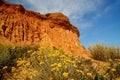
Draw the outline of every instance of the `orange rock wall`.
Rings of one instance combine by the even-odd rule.
[[[67,53],[71,53],[77,55],[81,55],[88,54],[88,53],[81,44],[79,40],[79,32],[77,28],[70,24],[69,20],[66,16],[61,13],[49,13],[44,15],[36,12],[25,10],[23,6],[21,5],[8,3],[3,1],[0,1],[0,35],[3,36],[8,40],[15,45],[23,45],[28,44],[26,45],[33,44],[37,44],[41,46],[45,46],[48,45],[53,47],[62,49]]]

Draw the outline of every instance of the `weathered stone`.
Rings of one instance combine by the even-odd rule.
[[[14,4],[8,3],[3,0],[1,0],[0,3],[0,35],[5,38],[13,44],[16,45],[22,45],[37,44],[41,46],[45,46],[48,45],[53,47],[62,49],[67,53],[73,54],[81,56],[85,54],[85,55],[87,54],[88,55],[89,54],[86,50],[81,44],[79,40],[79,32],[77,28],[71,24],[70,23],[69,19],[63,14],[61,13],[49,13],[44,15],[39,13],[27,10],[21,5],[17,4]]]

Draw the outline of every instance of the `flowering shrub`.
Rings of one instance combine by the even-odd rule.
[[[46,47],[42,48],[43,47],[38,47],[34,49],[35,48],[30,48],[30,46],[26,48],[23,48],[17,49],[21,56],[16,55],[17,54],[15,50],[13,50],[17,48],[12,49],[12,54],[14,54],[15,56],[16,57],[12,58],[12,62],[14,62],[14,64],[8,65],[7,64],[0,68],[1,78],[3,80],[7,80],[5,79],[12,80],[109,80],[114,79],[118,77],[120,76],[118,74],[116,77],[116,75],[120,69],[118,68],[120,65],[120,59],[115,59],[114,61],[111,59],[109,59],[109,61],[107,63],[95,61],[91,59],[86,59],[81,57],[69,55],[61,50],[59,49],[55,49],[50,47]]]

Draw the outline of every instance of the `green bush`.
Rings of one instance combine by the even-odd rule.
[[[10,47],[9,46],[5,46],[1,44],[0,45],[0,64],[4,63],[8,60],[10,59],[10,55],[9,50]]]
[[[9,67],[6,71],[6,72],[10,72],[11,71],[11,67],[16,65],[15,60],[19,58],[25,57],[29,57],[29,55],[27,53],[28,50],[32,50],[35,51],[39,48],[38,47],[37,45],[32,45],[22,46],[18,46],[14,47],[10,45],[4,45],[0,44],[0,78],[1,78],[3,73],[5,72],[1,70],[3,69],[2,68],[6,66],[10,66]]]
[[[94,59],[104,61],[109,61],[110,59],[115,60],[116,59],[120,59],[120,48],[112,46],[108,46],[103,44],[96,44],[92,46],[88,46],[90,47],[88,48]]]

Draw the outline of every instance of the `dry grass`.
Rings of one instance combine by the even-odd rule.
[[[108,46],[104,44],[96,44],[92,46],[88,46],[90,47],[88,48],[90,52],[95,60],[106,61],[104,62],[111,60],[109,59],[115,60],[116,59],[120,59],[120,48],[113,46]]]

